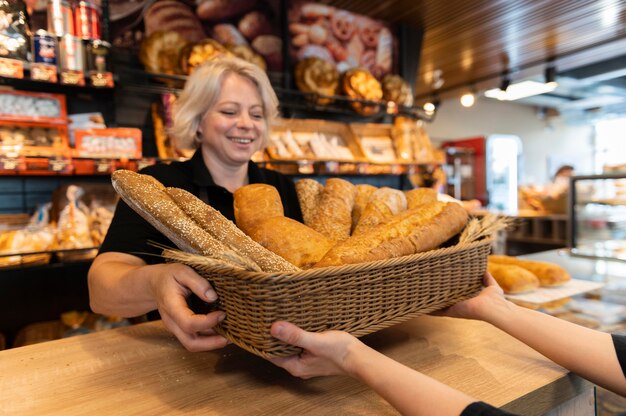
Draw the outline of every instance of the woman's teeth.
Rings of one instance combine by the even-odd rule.
[[[241,144],[248,144],[252,142],[253,141],[252,139],[238,138],[230,138],[231,141]]]

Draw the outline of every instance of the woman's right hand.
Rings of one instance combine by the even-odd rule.
[[[207,280],[196,273],[191,267],[176,263],[157,265],[161,270],[151,278],[151,289],[163,322],[167,329],[172,332],[186,349],[194,352],[212,350],[221,348],[228,344],[228,340],[214,331],[214,327],[225,318],[225,314],[221,311],[216,311],[205,314],[196,314],[188,307],[187,298],[193,293],[204,301],[210,303],[217,300],[217,295]]]
[[[486,272],[483,281],[485,287],[482,290],[477,296],[458,303],[434,314],[437,315],[460,318],[482,320],[490,323],[497,315],[507,310],[513,306],[505,297],[502,289],[495,280],[492,275]]]

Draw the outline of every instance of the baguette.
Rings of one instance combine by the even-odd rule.
[[[317,211],[310,225],[315,230],[335,242],[339,242],[345,240],[349,237],[352,223],[352,210],[357,191],[355,185],[342,179],[336,178],[330,178],[326,182],[321,194]]]
[[[353,233],[364,210],[368,202],[370,197],[378,188],[372,185],[366,184],[357,184],[356,186],[357,192],[354,203],[352,213],[352,222],[351,233]]]
[[[264,247],[289,261],[296,266],[305,269],[310,268],[322,258],[332,246],[333,242],[329,239],[306,225],[284,216],[269,218],[263,221],[251,230],[250,237]]]
[[[355,235],[361,234],[377,225],[385,222],[389,219],[407,208],[407,202],[405,194],[402,191],[386,187],[378,189],[372,193],[366,206],[352,234]]]
[[[308,226],[312,223],[314,217],[318,206],[322,190],[323,190],[323,185],[314,179],[304,178],[299,180],[295,183],[296,191],[303,217],[304,224]]]
[[[294,272],[300,269],[278,255],[258,244],[218,211],[189,192],[178,188],[166,188],[165,192],[169,195],[184,212],[206,231],[218,240],[223,242],[235,251],[257,263],[262,271],[270,273],[277,272]]]
[[[112,175],[112,183],[115,190],[126,203],[143,218],[168,238],[183,251],[210,256],[232,266],[249,270],[260,271],[259,266],[253,261],[240,255],[205,231],[188,216],[182,210],[167,194],[163,185],[153,177],[126,170],[117,170]]]
[[[249,235],[251,230],[259,223],[268,218],[279,216],[284,216],[284,210],[280,196],[276,188],[266,184],[257,183],[243,186],[236,190],[233,195],[234,201],[234,212],[236,225],[245,233]]]
[[[515,265],[523,268],[535,274],[539,280],[541,286],[551,287],[554,286],[559,286],[571,280],[571,277],[567,270],[556,264],[547,262],[526,260],[520,259],[512,256],[496,255],[489,255],[489,262],[508,265]]]
[[[436,248],[462,230],[467,223],[468,213],[456,203],[447,204],[440,202],[401,212],[385,224],[381,224],[362,234],[355,235],[333,247],[314,267],[334,266],[387,259],[430,250]]]
[[[428,188],[415,188],[406,192],[406,196],[408,209],[412,209],[424,204],[432,203],[437,201],[437,193],[434,189]]]
[[[488,270],[506,294],[514,294],[527,292],[535,290],[541,285],[536,275],[525,269],[516,265],[496,263],[488,261]]]

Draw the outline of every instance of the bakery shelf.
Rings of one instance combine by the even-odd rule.
[[[308,118],[331,117],[340,119],[367,122],[378,122],[398,116],[404,116],[429,122],[433,121],[436,113],[429,114],[419,107],[396,106],[394,103],[381,101],[382,102],[355,99],[340,95],[326,95],[304,92],[280,86],[282,78],[270,72],[269,76],[280,102],[280,112],[287,118],[304,113]],[[153,73],[125,66],[120,66],[117,72],[120,88],[137,93],[148,94],[179,93],[183,87],[187,77],[182,75],[161,74]],[[350,105],[357,102],[367,106],[378,106],[380,110],[368,116],[357,113]],[[330,104],[323,105],[317,104],[318,98],[326,98],[332,100]]]
[[[413,163],[376,163],[357,161],[327,161],[305,160],[268,160],[266,161],[257,162],[258,165],[269,169],[273,169],[285,174],[292,175],[361,175],[365,176],[380,175],[399,175],[419,173],[423,168],[430,168],[440,165],[440,162]]]
[[[0,86],[6,86],[21,90],[54,93],[62,93],[67,94],[68,92],[110,95],[115,91],[115,87],[96,87],[89,85],[82,86],[42,81],[32,80],[29,78],[22,78],[24,79],[0,76]]]

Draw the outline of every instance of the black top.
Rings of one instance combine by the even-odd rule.
[[[120,200],[116,208],[114,216],[106,236],[98,252],[121,252],[135,255],[141,258],[149,264],[162,263],[163,259],[159,256],[162,250],[147,243],[151,241],[175,248],[173,243],[135,212],[127,204]],[[233,194],[215,183],[202,158],[202,153],[198,149],[190,160],[182,162],[174,162],[170,164],[158,164],[144,168],[139,172],[153,176],[167,187],[177,187],[188,191],[197,196],[205,189],[208,204],[222,213],[225,217],[234,222]],[[248,172],[249,183],[264,183],[276,187],[280,195],[286,216],[296,220],[302,222],[302,216],[293,181],[284,175],[274,171],[258,167],[255,163],[249,161]]]
[[[483,402],[475,402],[467,406],[462,413],[461,416],[502,416],[511,415],[511,414],[487,404]],[[620,335],[612,334],[612,338],[617,357],[624,375],[626,378],[626,336]]]

